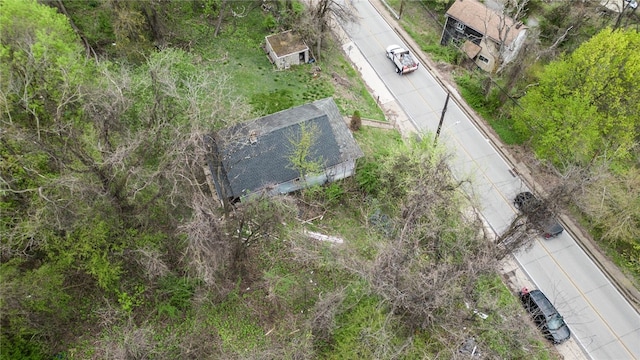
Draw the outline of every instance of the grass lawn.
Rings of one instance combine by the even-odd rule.
[[[322,60],[315,63],[294,66],[287,70],[278,70],[269,61],[262,47],[265,36],[270,35],[263,25],[264,17],[262,12],[257,9],[249,12],[242,22],[231,24],[224,24],[220,36],[205,41],[201,37],[192,50],[200,55],[203,61],[231,78],[238,93],[245,97],[252,106],[257,117],[331,96],[334,98],[343,115],[350,116],[357,109],[363,118],[386,121],[383,113],[371,95],[357,72],[345,58],[339,46],[332,40],[325,42]],[[335,81],[336,76],[345,81]]]

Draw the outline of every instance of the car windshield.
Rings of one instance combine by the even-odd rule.
[[[563,318],[558,314],[554,314],[549,320],[547,324],[548,328],[551,330],[556,330],[560,328],[564,325]]]

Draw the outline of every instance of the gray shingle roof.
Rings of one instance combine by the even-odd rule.
[[[291,165],[290,157],[300,137],[302,122],[306,129],[314,129],[316,133],[315,141],[310,150],[309,160],[321,162],[327,168],[364,155],[353,138],[332,98],[327,98],[269,115],[224,129],[213,135],[215,142],[210,160],[212,174],[215,174],[211,161],[222,166],[223,174],[222,184],[228,197],[238,197],[270,185],[280,184],[298,178],[301,174]]]

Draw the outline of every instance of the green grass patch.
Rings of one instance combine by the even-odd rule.
[[[468,73],[464,73],[455,77],[455,80],[466,102],[476,111],[485,118],[491,118],[496,111],[499,105],[491,96],[488,99],[484,94],[482,83],[485,79],[484,74]]]
[[[498,135],[503,142],[508,145],[521,145],[527,140],[520,134],[522,133],[516,131],[513,126],[513,121],[508,117],[502,117],[497,118],[493,118],[487,119],[488,123],[494,130]]]
[[[240,289],[236,288],[222,303],[213,306],[209,311],[208,323],[215,328],[224,348],[240,354],[249,352],[264,346],[266,342],[264,335],[265,332],[258,322],[253,309],[247,306],[248,304],[240,292]]]
[[[375,156],[375,154],[379,154],[383,156],[388,154],[388,150],[396,147],[402,144],[403,140],[400,133],[394,130],[388,130],[371,127],[362,127],[360,131],[354,133],[354,137],[365,154],[367,156]]]
[[[366,295],[366,285],[361,283],[355,284],[347,290],[346,297],[342,305],[343,309],[342,313],[336,317],[336,329],[334,333],[335,342],[330,351],[323,354],[325,359],[371,359],[376,358],[375,351],[377,347],[378,341],[383,339],[376,338],[375,333],[382,329],[385,325],[386,311],[377,297]]]
[[[385,117],[376,102],[369,93],[358,73],[345,58],[339,47],[327,42],[322,60],[316,63],[293,66],[287,70],[278,70],[269,61],[262,47],[265,36],[270,35],[264,26],[265,16],[262,11],[252,10],[239,23],[224,25],[221,33],[213,42],[201,36],[196,45],[194,51],[200,54],[204,62],[214,70],[229,77],[238,95],[244,96],[251,103],[256,117],[328,97],[334,97],[343,115],[348,116],[356,110],[360,111],[363,117],[383,121]],[[334,82],[333,73],[349,82],[349,87]]]
[[[434,61],[441,61],[447,63],[454,64],[458,64],[461,59],[461,52],[456,48],[452,46],[443,46],[438,43],[434,44],[426,44],[422,46],[422,50],[428,53]]]

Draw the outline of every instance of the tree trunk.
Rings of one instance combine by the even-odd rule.
[[[485,100],[488,100],[489,97],[493,88],[493,82],[492,75],[488,75],[482,82],[482,86],[484,95],[485,96]]]
[[[88,56],[92,56],[95,58],[97,58],[95,51],[91,46],[85,36],[81,32],[74,22],[73,20],[67,11],[66,8],[61,0],[57,0],[54,4],[58,8],[60,12],[66,16],[69,22],[75,33],[79,36],[82,41]]]
[[[223,0],[222,5],[221,3],[219,14],[216,23],[216,25],[213,37],[217,37],[221,28],[221,26],[224,15],[228,2],[228,0]]]
[[[321,57],[322,36],[322,33],[321,32],[318,36],[317,44],[316,57],[316,61],[320,61]]]
[[[163,43],[163,32],[159,23],[156,9],[149,2],[149,5],[143,6],[142,9],[151,30],[153,40],[157,43]]]

